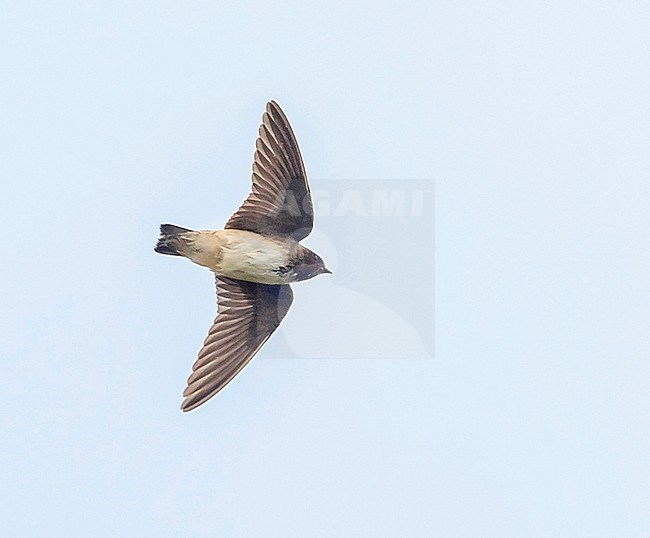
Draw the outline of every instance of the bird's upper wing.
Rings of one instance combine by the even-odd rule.
[[[313,208],[310,191],[304,166],[296,138],[285,115],[276,102],[270,101],[267,105],[259,131],[254,158],[252,177],[252,191],[237,212],[230,218],[225,227],[239,229],[268,234],[286,234],[299,241],[309,235],[313,227]]]
[[[183,411],[189,411],[201,405],[217,393],[236,376],[253,357],[278,326],[286,314],[293,300],[293,294],[289,285],[269,285],[236,280],[217,275],[216,281],[218,304],[218,313],[195,363],[188,381],[188,385],[183,394],[184,398],[181,407]]]

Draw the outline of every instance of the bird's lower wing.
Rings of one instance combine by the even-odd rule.
[[[218,305],[218,314],[205,340],[188,380],[188,385],[183,394],[184,398],[181,407],[183,411],[189,411],[201,405],[216,394],[232,380],[247,364],[276,329],[286,314],[293,300],[293,295],[289,285],[270,285],[248,282],[217,276],[216,281]]]

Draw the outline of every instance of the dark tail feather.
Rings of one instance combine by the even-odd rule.
[[[160,226],[160,237],[154,250],[159,253],[169,255],[180,256],[184,256],[183,250],[185,246],[185,241],[183,240],[182,235],[193,230],[191,230],[170,224],[164,224]]]

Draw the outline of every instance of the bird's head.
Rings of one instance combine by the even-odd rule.
[[[331,274],[332,272],[328,269],[326,267],[324,262],[320,256],[312,251],[300,245],[300,250],[298,254],[298,263],[295,267],[294,270],[298,276],[298,280],[304,280],[309,279],[321,274]]]

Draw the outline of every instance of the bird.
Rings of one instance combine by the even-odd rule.
[[[250,194],[221,230],[194,230],[171,224],[161,224],[159,240],[154,249],[157,253],[184,257],[211,270],[215,275],[217,299],[217,314],[194,364],[183,394],[182,411],[187,412],[197,408],[221,391],[251,360],[278,327],[292,304],[293,294],[290,284],[331,272],[319,255],[299,243],[312,232],[314,217],[312,198],[303,161],[296,138],[286,116],[278,104],[272,100],[267,103],[256,143],[252,168],[252,186]]]

